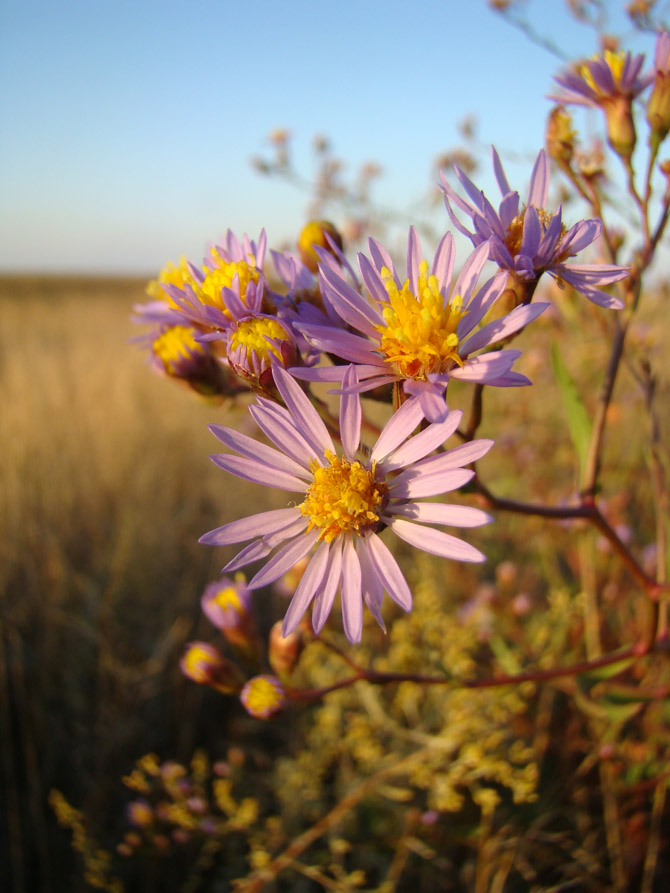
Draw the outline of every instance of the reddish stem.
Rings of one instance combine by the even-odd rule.
[[[648,653],[650,649],[649,643],[639,642],[632,646],[589,661],[583,661],[569,666],[529,671],[521,674],[496,676],[486,679],[462,682],[459,687],[473,689],[489,688],[528,682],[543,682],[564,676],[577,675],[591,671],[632,658],[636,659]],[[386,673],[360,668],[355,675],[341,680],[329,686],[316,689],[288,689],[287,694],[292,700],[307,700],[320,698],[334,691],[351,686],[360,681],[381,685],[411,682],[423,685],[435,685],[454,684],[453,678],[407,673]]]

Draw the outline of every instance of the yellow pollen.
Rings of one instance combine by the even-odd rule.
[[[509,225],[506,232],[506,245],[513,258],[520,253],[523,238],[525,206],[521,213],[514,218]],[[553,218],[554,214],[542,208],[536,208],[539,217],[543,235],[546,231],[550,223]],[[562,223],[560,238],[562,238],[566,231],[566,227]]]
[[[209,272],[198,290],[201,301],[205,304],[215,307],[223,312],[226,317],[232,318],[221,296],[222,287],[232,288],[233,281],[236,275],[239,277],[240,295],[242,303],[246,303],[245,298],[247,288],[251,282],[258,283],[260,276],[259,270],[244,261],[232,262],[226,262],[219,259],[221,264]]]
[[[218,668],[220,661],[211,653],[198,644],[192,644],[184,654],[184,663],[186,674],[195,681],[201,683],[205,683],[210,680],[212,671]]]
[[[524,214],[522,213],[514,218],[508,226],[506,234],[506,244],[513,258],[519,254],[522,242],[523,234]]]
[[[381,352],[395,374],[405,378],[416,378],[425,380],[431,372],[447,372],[455,366],[462,366],[463,362],[458,354],[458,337],[456,330],[461,319],[467,312],[463,307],[463,300],[458,294],[447,303],[440,292],[440,286],[436,276],[428,276],[428,264],[424,259],[419,267],[418,295],[413,295],[408,278],[400,291],[396,285],[391,273],[385,266],[382,270],[382,276],[390,303],[382,305],[382,314],[386,325],[374,326],[381,335]]]
[[[176,325],[169,328],[153,342],[153,352],[161,361],[165,370],[169,374],[178,376],[183,374],[183,363],[193,359],[194,355],[204,355],[205,347],[194,339],[193,330],[187,326]]]
[[[226,587],[217,592],[213,600],[218,606],[224,610],[232,610],[239,614],[243,613],[242,605],[237,590],[232,587]]]
[[[283,690],[273,679],[263,676],[257,676],[248,681],[244,695],[244,704],[249,713],[255,716],[262,717],[270,715],[278,710],[283,704],[285,697]]]
[[[605,50],[601,57],[597,54],[591,57],[592,60],[604,59],[612,74],[615,83],[618,87],[620,84],[626,56],[624,51]],[[593,78],[588,64],[581,64],[578,69],[578,73],[591,89],[600,96],[609,96],[610,94],[603,92],[596,84]]]
[[[267,338],[276,339],[283,342],[289,338],[287,331],[277,320],[261,317],[256,317],[243,320],[239,322],[231,336],[230,346],[233,350],[241,347],[246,349],[247,361],[251,360],[249,354],[255,353],[262,362],[270,363],[270,353],[281,360],[281,351],[279,347],[269,342]]]
[[[174,285],[182,290],[187,283],[195,287],[196,283],[188,267],[187,260],[183,255],[176,266],[173,262],[168,262],[158,275],[157,279],[150,281],[145,290],[148,295],[157,300],[164,300],[173,308],[178,309],[177,305],[172,300],[162,287],[164,285]]]
[[[383,506],[387,487],[384,481],[375,480],[375,465],[370,469],[366,469],[357,461],[352,462],[338,457],[330,451],[325,451],[325,457],[330,465],[313,467],[314,479],[300,508],[302,513],[309,518],[308,531],[316,528],[320,529],[319,539],[330,543],[341,532],[354,531],[360,534],[365,530],[378,523]]]

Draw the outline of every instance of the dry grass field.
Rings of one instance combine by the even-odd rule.
[[[129,320],[132,303],[143,299],[143,281],[8,278],[0,282],[0,386],[2,390],[0,472],[0,692],[2,739],[1,889],[9,890],[75,889],[75,881],[62,882],[71,860],[67,835],[55,829],[46,798],[52,787],[60,788],[100,822],[97,830],[108,830],[123,818],[111,809],[122,793],[119,780],[140,754],[153,749],[187,759],[200,735],[202,690],[183,679],[177,664],[185,642],[202,634],[198,597],[206,582],[217,574],[223,555],[196,543],[199,536],[236,510],[240,490],[206,459],[217,445],[205,425],[222,420],[225,410],[196,400],[191,393],[163,381],[146,368],[145,354],[127,341],[137,334]],[[225,724],[216,723],[216,737],[225,732]]]

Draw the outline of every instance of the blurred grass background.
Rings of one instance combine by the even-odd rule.
[[[207,581],[217,576],[224,553],[197,544],[198,536],[238,510],[242,489],[207,460],[217,443],[205,426],[222,420],[222,408],[197,401],[190,392],[169,386],[147,368],[144,352],[127,342],[138,333],[129,320],[132,303],[143,299],[144,281],[124,280],[7,277],[0,281],[0,379],[2,393],[0,471],[0,591],[1,595],[0,676],[3,793],[0,889],[7,890],[79,889],[72,870],[67,834],[57,829],[46,800],[51,787],[61,788],[92,817],[103,836],[122,820],[120,777],[142,753],[153,750],[188,759],[196,745],[225,736],[226,700],[216,699],[217,723],[203,724],[202,701],[211,693],[183,679],[177,664],[185,642],[201,636],[199,596]],[[258,488],[254,500],[265,500]]]
[[[150,372],[142,350],[128,343],[138,332],[129,320],[132,304],[143,299],[144,280],[4,277],[0,282],[0,384],[2,392],[0,470],[0,722],[2,726],[2,790],[0,794],[1,890],[77,891],[87,889],[65,832],[58,827],[46,800],[52,787],[62,790],[85,814],[96,837],[107,843],[121,837],[127,794],[119,779],[149,750],[186,763],[200,746],[217,759],[237,743],[264,745],[268,753],[291,732],[291,723],[272,727],[250,721],[236,704],[182,678],[178,664],[185,642],[212,635],[200,616],[199,595],[225,561],[227,551],[198,545],[198,536],[229,519],[282,504],[282,494],[244,486],[207,460],[218,447],[206,424],[223,422],[254,432],[244,410],[215,406]],[[497,448],[480,464],[483,477],[499,496],[553,504],[570,499],[576,479],[574,458],[549,360],[549,338],[556,339],[590,409],[607,353],[601,310],[569,297],[518,340],[525,354],[519,368],[535,381],[533,389],[486,391],[482,436],[494,436]],[[512,600],[522,594],[535,611],[554,586],[578,587],[579,565],[573,526],[501,514],[488,529],[467,534],[490,558],[482,569],[440,564],[453,612],[485,603],[489,623],[518,644],[518,661],[534,653],[532,642],[524,643],[521,617],[509,619]],[[652,496],[641,469],[646,432],[635,382],[624,368],[612,407],[603,463],[608,517],[630,531],[638,558],[653,542]],[[615,556],[599,543],[599,567],[608,584],[600,592],[607,616],[602,629],[605,646],[629,642],[644,628],[645,606]],[[667,317],[661,292],[633,334],[632,349],[666,357],[659,392],[662,406],[668,407]],[[148,865],[129,877],[128,890],[178,889],[177,874]],[[514,588],[502,586],[496,568],[511,560],[516,568]],[[281,600],[262,613],[264,630],[282,613]],[[467,405],[469,390],[453,391],[453,406]],[[579,623],[569,641],[581,658]]]

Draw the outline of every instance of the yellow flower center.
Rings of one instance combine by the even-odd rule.
[[[243,607],[237,591],[234,587],[229,586],[223,588],[217,592],[213,600],[222,610],[230,610],[240,615],[244,613]]]
[[[620,85],[626,55],[624,51],[605,50],[601,57],[597,54],[591,57],[594,60],[604,59],[611,72],[616,86]],[[588,64],[581,64],[578,69],[578,73],[591,89],[600,96],[608,96],[609,94],[604,92],[598,87],[593,78]]]
[[[173,309],[179,309],[162,287],[164,285],[173,285],[183,290],[185,284],[196,285],[195,281],[189,269],[186,258],[182,256],[177,265],[169,261],[161,271],[156,279],[149,282],[145,290],[148,296],[158,300],[165,300]]]
[[[275,319],[255,317],[240,321],[231,336],[230,346],[233,350],[240,347],[245,348],[248,360],[251,353],[255,353],[259,359],[270,364],[270,353],[281,360],[281,350],[278,346],[269,342],[268,338],[283,341],[288,339],[289,335],[282,325]]]
[[[330,464],[326,466],[313,467],[314,479],[307,492],[306,498],[300,507],[302,514],[309,518],[308,531],[316,528],[320,529],[319,539],[330,542],[340,533],[352,530],[358,533],[378,523],[385,501],[387,483],[375,479],[375,465],[370,469],[366,469],[357,461],[352,462],[338,457],[330,451],[325,451],[325,457]]]
[[[199,296],[203,303],[215,307],[223,312],[226,317],[232,318],[221,296],[222,287],[232,288],[233,281],[236,275],[239,277],[240,293],[241,301],[245,303],[245,296],[248,285],[252,282],[257,283],[260,277],[259,271],[253,266],[244,261],[232,262],[227,262],[220,260],[220,265],[209,272],[199,288]]]
[[[153,352],[161,361],[167,374],[179,375],[184,371],[180,367],[184,361],[192,360],[195,354],[204,355],[205,351],[204,345],[194,340],[192,329],[187,326],[177,325],[169,328],[153,342]]]
[[[375,326],[381,335],[381,351],[394,373],[402,377],[425,380],[429,373],[445,372],[464,363],[458,354],[459,341],[456,332],[459,321],[466,312],[462,308],[462,298],[458,295],[446,304],[436,276],[428,274],[428,265],[425,260],[420,264],[417,295],[410,290],[409,279],[399,291],[388,268],[382,268],[382,276],[390,301],[381,307],[385,325]]]
[[[184,665],[186,674],[194,681],[201,683],[208,683],[212,679],[212,674],[219,666],[221,662],[214,655],[197,643],[193,643],[184,654]]]
[[[262,718],[270,716],[282,708],[285,698],[285,694],[277,680],[266,676],[258,676],[249,680],[245,689],[243,701],[247,710],[251,715]]]
[[[513,258],[520,253],[523,238],[525,206],[521,214],[514,217],[507,229],[505,242]],[[541,208],[536,208],[540,221],[543,235],[545,233],[554,215],[545,209]],[[566,227],[562,223],[560,238],[562,238],[566,231]]]

